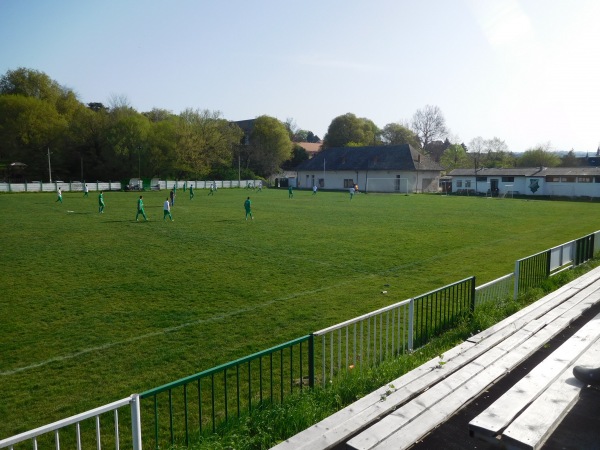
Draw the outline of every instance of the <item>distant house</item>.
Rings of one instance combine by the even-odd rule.
[[[321,150],[322,142],[323,141],[320,141],[315,143],[309,142],[295,142],[295,144],[301,147],[308,153],[309,157],[310,158],[311,158],[317,153]]]
[[[241,144],[246,145],[250,144],[250,136],[253,130],[256,120],[254,119],[247,119],[249,120],[234,121],[232,123],[238,126],[242,130],[244,134],[241,140]]]
[[[534,168],[482,168],[477,170],[471,169],[455,169],[448,173],[452,181],[452,192],[459,193],[485,194],[502,196],[507,194],[537,196],[595,197],[600,197],[600,167],[579,167],[567,168],[557,167],[553,168],[538,167]]]
[[[315,185],[323,189],[348,189],[358,184],[359,190],[370,192],[399,192],[403,193],[428,192],[437,192],[439,188],[439,183],[442,167],[409,145],[328,148],[320,151],[312,158],[303,162],[296,168],[297,174],[296,186],[308,189]]]

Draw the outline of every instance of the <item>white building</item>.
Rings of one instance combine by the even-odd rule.
[[[600,167],[549,168],[543,167],[535,168],[520,168],[504,169],[500,168],[462,169],[454,169],[448,175],[452,177],[452,192],[468,194],[485,194],[497,196],[511,195],[581,197],[600,197]]]
[[[406,143],[406,145],[328,148],[316,153],[314,157],[301,163],[296,169],[297,173],[297,180],[296,187],[310,189],[316,185],[320,189],[326,189],[337,190],[348,189],[357,185],[360,191],[373,192],[394,192],[405,193],[428,192],[438,192],[440,175],[442,170],[441,166]]]

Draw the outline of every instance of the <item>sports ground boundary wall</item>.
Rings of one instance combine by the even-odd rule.
[[[90,182],[72,181],[67,182],[59,181],[45,183],[40,181],[34,181],[26,183],[12,183],[0,182],[0,192],[56,192],[59,188],[65,192],[83,192],[87,183],[89,191],[118,191],[126,188],[123,183],[116,181],[94,181]],[[196,189],[208,189],[213,185],[216,189],[223,188],[240,188],[255,189],[265,184],[258,180],[168,180],[153,179],[142,181],[143,188],[149,190],[183,189],[192,186]],[[134,188],[138,189],[140,184],[136,183]]]
[[[283,402],[288,395],[319,385],[333,385],[342,374],[376,365],[387,359],[410,353],[450,327],[461,317],[472,312],[480,304],[517,296],[527,289],[537,286],[549,277],[590,260],[600,251],[600,230],[580,238],[516,261],[514,272],[477,287],[473,276],[416,297],[402,301],[271,348],[164,385],[53,423],[1,440],[0,447],[14,449],[16,444],[31,441],[34,448],[38,448],[38,442],[51,443],[59,450],[61,440],[72,443],[67,448],[82,448],[82,436],[86,433],[86,442],[107,443],[117,449],[122,447],[142,450],[142,440],[147,448],[164,448],[175,445],[188,446],[202,430],[215,430],[219,424],[251,412],[264,402]]]

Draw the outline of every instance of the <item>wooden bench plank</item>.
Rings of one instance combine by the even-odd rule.
[[[498,330],[526,316],[529,317],[536,314],[540,316],[544,314],[552,308],[556,307],[557,302],[562,302],[578,292],[590,286],[600,279],[600,267],[598,267],[559,288],[540,299],[499,322],[491,327],[477,334],[470,337],[468,341],[473,342],[477,342],[494,333]]]
[[[528,358],[565,327],[569,323],[581,314],[588,307],[586,301],[580,299],[576,304],[561,317],[555,320],[554,326],[544,326],[535,334],[522,330],[484,354],[469,365],[449,377],[452,381],[446,380],[434,386],[414,400],[398,409],[348,442],[348,447],[354,449],[387,448],[389,442],[393,442],[390,448],[403,448],[399,442],[406,442],[410,445],[421,437],[419,433],[423,421],[429,424],[429,431],[446,419],[509,371]],[[476,366],[482,368],[479,373],[474,373]],[[398,421],[396,417],[402,417],[405,421]],[[435,405],[435,410],[430,409]]]
[[[596,367],[600,358],[600,339],[597,339],[583,355],[573,364],[567,367],[556,381],[552,384],[519,416],[506,428],[502,435],[502,441],[509,447],[531,449],[540,449],[573,406],[577,402],[581,388],[585,387],[585,383],[581,382],[574,377],[572,372],[575,365],[580,365]]]
[[[532,402],[551,384],[583,353],[589,348],[600,334],[600,314],[579,330],[541,363],[484,411],[469,423],[469,429],[472,435],[498,436],[523,409]]]

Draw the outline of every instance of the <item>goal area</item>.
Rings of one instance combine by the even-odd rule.
[[[370,193],[380,192],[383,193],[398,193],[409,194],[409,183],[407,178],[368,178],[366,182],[365,192]]]

